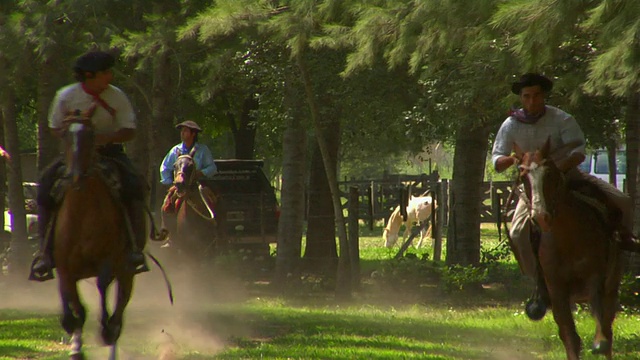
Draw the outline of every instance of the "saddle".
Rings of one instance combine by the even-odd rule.
[[[122,182],[120,176],[120,170],[116,161],[104,156],[103,156],[96,162],[96,166],[90,171],[95,171],[103,180],[115,198],[121,198]],[[52,187],[50,195],[54,199],[56,204],[59,204],[62,200],[65,194],[65,190],[71,182],[71,179],[67,171],[66,165],[62,164],[58,169],[56,174],[56,178]]]

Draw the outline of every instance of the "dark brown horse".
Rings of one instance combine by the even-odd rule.
[[[185,255],[197,259],[204,259],[215,253],[217,245],[217,230],[215,216],[215,196],[209,189],[198,183],[196,167],[193,155],[195,148],[188,154],[179,155],[174,165],[174,199],[171,204],[175,207],[175,219],[171,219],[172,215],[163,212],[163,221],[169,228],[169,232],[172,236],[171,246],[176,248]]]
[[[545,285],[555,321],[559,328],[559,335],[566,349],[567,359],[574,360],[580,359],[581,343],[572,315],[571,308],[573,303],[588,302],[597,325],[592,348],[592,353],[605,355],[608,360],[612,355],[613,332],[612,327],[618,304],[618,292],[621,276],[620,250],[616,241],[612,217],[601,203],[604,195],[587,182],[568,176],[560,171],[549,154],[550,144],[548,140],[541,149],[533,153],[522,154],[516,146],[517,157],[521,160],[520,176],[530,203],[530,215],[533,222],[532,227],[538,235],[532,234],[532,245],[537,252],[538,268]]]
[[[50,230],[53,231],[54,251],[53,256],[57,269],[63,314],[61,320],[62,326],[71,337],[71,359],[82,359],[82,332],[86,316],[85,309],[80,299],[77,286],[79,280],[97,276],[97,285],[101,299],[101,335],[103,342],[111,347],[111,360],[116,358],[116,344],[122,329],[123,315],[132,293],[134,273],[127,261],[127,244],[133,235],[127,229],[124,208],[117,191],[109,184],[110,180],[109,175],[117,171],[107,163],[102,161],[94,147],[94,130],[89,120],[73,120],[69,125],[65,138],[65,175],[60,186],[64,194]],[[113,314],[109,315],[106,298],[107,290],[114,279],[117,284],[116,304]]]

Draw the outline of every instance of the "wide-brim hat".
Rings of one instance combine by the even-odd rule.
[[[527,87],[539,85],[544,92],[546,93],[551,91],[553,87],[553,83],[550,79],[543,75],[536,73],[526,73],[520,77],[519,81],[512,83],[511,90],[515,95],[520,95],[522,88]]]
[[[113,55],[102,51],[92,51],[87,53],[86,53],[79,57],[77,59],[74,66],[74,71],[79,72],[93,72],[104,71],[109,69],[113,67],[115,63],[115,59]]]
[[[195,122],[190,120],[188,120],[175,125],[176,129],[180,129],[182,127],[186,127],[199,132],[202,131],[202,130],[199,125]]]

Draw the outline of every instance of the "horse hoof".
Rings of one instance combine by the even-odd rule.
[[[102,335],[102,338],[103,342],[106,346],[110,346],[114,345],[117,341],[120,335],[121,326],[117,325],[112,325],[107,327],[103,327],[101,335]]]
[[[75,353],[70,355],[70,360],[85,360],[85,357],[83,353],[81,352],[77,353]]]
[[[591,350],[592,354],[597,355],[606,355],[610,353],[611,349],[611,345],[609,341],[605,340],[601,340],[600,342],[594,344]]]
[[[547,307],[543,301],[539,299],[530,299],[527,303],[525,307],[525,311],[527,315],[531,320],[536,321],[540,320],[546,315]]]

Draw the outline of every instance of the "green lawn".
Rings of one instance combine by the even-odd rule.
[[[373,273],[382,271],[396,252],[382,248],[381,229],[370,232],[363,228],[361,242],[361,255],[363,259],[363,284],[350,301],[336,302],[328,284],[318,285],[310,276],[289,296],[273,293],[265,283],[225,277],[219,273],[203,272],[194,274],[175,267],[168,268],[175,288],[176,304],[170,307],[157,270],[139,277],[136,292],[127,313],[120,349],[121,359],[171,359],[170,354],[180,359],[507,359],[565,359],[564,352],[551,314],[538,323],[528,320],[521,309],[527,292],[512,289],[528,288],[511,259],[501,264],[502,271],[519,284],[487,283],[483,290],[447,292],[429,282],[377,281]],[[66,335],[58,325],[56,283],[33,284],[23,291],[11,293],[7,284],[0,288],[4,296],[0,300],[0,359],[66,359]],[[640,359],[640,314],[628,309],[615,320],[615,359]],[[104,359],[107,350],[99,345],[98,336],[96,292],[91,282],[82,282],[83,294],[88,303],[88,320],[85,326],[85,347],[89,359]],[[585,349],[583,359],[596,359],[588,351],[595,327],[587,310],[579,309],[575,316]],[[485,225],[482,230],[484,248],[493,248],[497,243],[495,226]],[[431,249],[409,250],[420,258]]]

